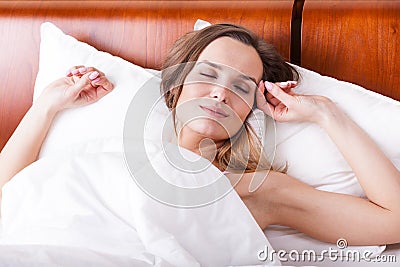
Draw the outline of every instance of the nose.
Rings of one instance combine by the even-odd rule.
[[[229,89],[225,87],[218,85],[214,85],[210,93],[210,97],[215,99],[216,100],[220,102],[222,102],[226,103],[227,101],[228,96],[229,92]]]

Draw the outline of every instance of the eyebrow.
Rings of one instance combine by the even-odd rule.
[[[241,74],[240,77],[244,79],[252,81],[257,85],[256,79],[252,77],[245,75]]]
[[[206,64],[212,67],[217,69],[222,70],[222,69],[221,65],[205,60],[197,63],[198,64]],[[244,75],[245,74],[240,74],[239,77],[243,79],[252,81],[257,85],[256,79],[250,76]]]

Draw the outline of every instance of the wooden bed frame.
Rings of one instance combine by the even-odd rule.
[[[0,2],[0,32],[1,36],[0,49],[0,149],[3,147],[22,118],[31,105],[34,83],[38,68],[38,62],[40,38],[39,25],[45,21],[52,21],[65,32],[104,51],[109,52],[144,67],[158,69],[168,49],[177,38],[192,29],[195,22],[198,18],[214,23],[227,22],[244,25],[274,45],[286,60],[327,75],[359,84],[367,88],[396,99],[400,101],[400,70],[396,68],[400,60],[400,1],[316,1],[312,0],[278,1],[234,1],[4,1]]]

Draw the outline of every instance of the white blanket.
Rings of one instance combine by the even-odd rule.
[[[182,266],[224,266],[274,264],[280,264],[277,260],[259,261],[259,251],[270,248],[270,244],[234,190],[218,201],[200,208],[175,208],[156,201],[140,190],[127,170],[122,152],[104,152],[79,155],[62,155],[43,158],[23,170],[3,187],[2,214],[3,232],[0,241],[0,262],[7,266],[78,266],[85,262],[87,266]],[[214,175],[206,172],[195,175],[196,179],[205,181]],[[177,175],[175,170],[174,176],[177,180],[185,178]]]

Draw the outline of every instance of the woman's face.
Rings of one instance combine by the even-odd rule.
[[[186,78],[182,91],[177,103],[176,114],[178,121],[183,124],[183,131],[192,131],[207,138],[217,141],[225,140],[236,134],[249,114],[253,106],[258,83],[261,79],[263,71],[263,64],[256,50],[252,47],[229,37],[221,37],[212,42],[203,50],[193,68]]]

